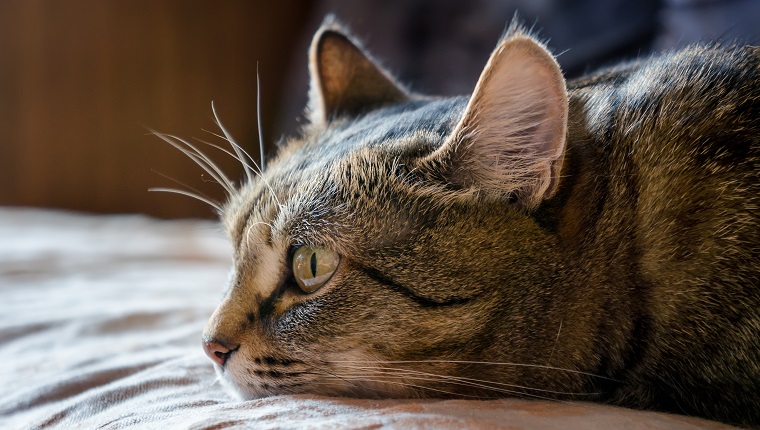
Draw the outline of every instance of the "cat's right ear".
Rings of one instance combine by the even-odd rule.
[[[313,38],[309,52],[310,87],[307,114],[312,124],[319,125],[327,123],[332,117],[354,116],[384,105],[400,102],[409,99],[409,93],[386,71],[379,66],[361,47],[354,39],[332,16],[328,16]]]
[[[458,187],[477,190],[486,195],[517,202],[520,206],[531,209],[557,190],[565,145],[568,110],[568,102],[564,78],[555,59],[543,45],[521,29],[520,24],[514,24],[488,60],[460,121],[445,143],[427,159],[428,165],[441,172],[448,182]]]

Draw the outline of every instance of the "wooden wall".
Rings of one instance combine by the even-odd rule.
[[[98,212],[140,212],[163,217],[213,216],[210,208],[185,197],[146,191],[150,187],[175,185],[150,170],[154,169],[219,197],[223,196],[218,185],[205,182],[200,171],[192,162],[147,132],[148,128],[189,138],[195,137],[223,143],[201,129],[215,130],[210,103],[214,101],[221,119],[236,138],[256,156],[256,70],[258,61],[262,82],[263,126],[269,142],[280,91],[292,54],[293,45],[303,31],[308,13],[308,1],[96,0],[0,0],[0,205],[44,206]],[[242,174],[235,161],[217,152],[221,166],[235,178]]]

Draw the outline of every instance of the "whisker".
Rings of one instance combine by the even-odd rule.
[[[526,367],[552,370],[578,374],[611,381],[614,382],[620,382],[620,381],[607,377],[577,370],[560,368],[551,366],[522,363],[500,362],[470,361],[464,360],[398,360],[394,361],[372,360],[336,360],[331,363],[347,363],[370,364],[376,363],[381,364],[404,364],[427,363],[441,363],[464,364],[490,365],[503,366]]]
[[[413,388],[426,390],[433,391],[446,394],[453,396],[457,396],[473,398],[480,399],[487,399],[490,397],[471,395],[453,392],[426,386],[422,385],[405,383],[404,382],[390,381],[382,379],[378,379],[369,377],[362,377],[358,376],[354,377],[350,377],[346,378],[345,376],[341,379],[353,381],[377,382],[396,385],[409,387]]]
[[[416,376],[408,374],[392,374],[384,372],[374,377],[384,382],[392,382],[384,378],[403,379],[410,379],[422,381],[437,382],[447,383],[455,385],[478,387],[491,389],[493,387],[487,387],[475,384],[465,382],[453,381],[448,380],[440,375],[432,375],[433,377]],[[508,394],[519,395],[524,394],[518,391],[494,388],[494,391],[500,391]],[[453,394],[471,397],[484,397],[482,396],[467,395],[459,393],[450,393]],[[360,374],[351,377],[358,378],[367,378]],[[349,376],[344,375],[345,377],[349,377]]]
[[[444,390],[439,388],[429,387],[417,384],[404,383],[387,379],[388,377],[398,379],[413,379],[421,381],[452,383],[451,381],[441,381],[440,375],[430,374],[428,375],[438,379],[419,377],[421,376],[409,376],[407,369],[386,368],[395,372],[395,374],[390,374],[384,371],[379,375],[367,375],[366,372],[357,373],[353,370],[363,370],[368,369],[377,373],[378,368],[369,367],[371,368],[357,367],[351,368],[346,367],[342,370],[350,369],[351,373],[342,372],[340,378],[346,381],[371,382],[389,384],[408,387],[413,389],[422,397],[422,393],[418,390],[424,390],[433,391],[453,396],[482,399],[493,398],[497,397],[490,397],[460,393]],[[469,385],[466,383],[458,383],[454,382],[453,385]],[[518,395],[523,394],[518,392],[511,392],[508,394]],[[371,390],[378,390],[378,387],[371,387]],[[406,371],[408,374],[401,374],[400,371]],[[331,373],[327,373],[331,376],[338,376]],[[316,369],[324,372],[324,369]],[[392,395],[396,393],[388,392]],[[509,390],[501,390],[507,392]]]
[[[179,194],[194,198],[207,204],[215,209],[219,212],[222,212],[222,208],[216,203],[212,201],[194,193],[189,191],[171,188],[156,187],[148,189],[149,192],[163,192]]]
[[[253,227],[257,225],[261,225],[262,224],[267,226],[271,229],[273,228],[271,224],[263,221],[258,221],[249,225],[247,229],[249,230]]]
[[[327,371],[322,371],[320,372],[311,372],[311,373],[323,376],[327,376],[338,379],[346,383],[351,386],[354,392],[359,395],[366,393],[367,390],[363,388],[354,382],[360,381],[358,379],[350,380],[344,378]],[[317,382],[310,382],[310,385],[330,385],[338,387],[342,392],[345,388],[332,381],[319,381]],[[381,391],[387,395],[392,396],[397,393],[390,390],[381,388],[373,387],[372,391]]]
[[[214,116],[216,125],[220,128],[225,136],[227,141],[232,145],[233,149],[238,156],[239,160],[243,158],[243,153],[247,154],[244,150],[242,154],[240,151],[243,148],[239,148],[237,144],[234,143],[233,139],[230,134],[223,125],[220,120],[215,109],[214,103],[212,100],[211,104],[212,112]],[[252,177],[251,173],[248,169],[244,169],[247,177],[248,183],[252,183]]]
[[[269,188],[270,192],[279,206],[281,205],[269,183],[264,179],[259,166],[256,162],[244,149],[229,138],[209,130],[203,129],[201,130],[203,131],[228,142],[231,146],[237,155],[233,154],[227,150],[219,146],[203,140],[195,138],[200,142],[214,147],[224,152],[232,157],[239,162],[244,168],[247,177],[248,183],[251,183],[252,178],[251,174],[257,175],[264,183]],[[246,160],[248,160],[254,165],[252,166]],[[242,158],[244,153],[245,158]],[[217,125],[219,123],[217,118]]]
[[[253,170],[253,167],[245,161],[240,159],[237,155],[224,148],[220,146],[198,138],[192,138],[199,142],[212,147],[225,153],[231,157],[239,162],[244,168]],[[206,130],[202,130],[219,137],[222,137]]]
[[[557,400],[555,399],[529,393],[524,393],[519,391],[492,386],[490,384],[517,389],[543,392],[552,394],[582,396],[589,396],[599,394],[597,393],[570,393],[545,389],[535,388],[513,384],[497,382],[465,377],[461,377],[450,375],[443,375],[409,369],[390,368],[382,367],[354,367],[357,369],[364,369],[399,372],[404,372],[404,376],[411,374],[430,376],[449,381],[454,384],[472,386],[512,394],[523,394],[527,396],[548,400]]]
[[[234,193],[235,187],[231,180],[225,175],[223,170],[216,165],[213,160],[195,146],[183,139],[173,135],[166,135],[191,148],[214,172],[209,171],[209,173],[223,185],[228,192],[230,194]]]
[[[234,157],[239,160],[242,159],[242,155],[245,155],[245,159],[249,160],[253,164],[253,168],[247,163],[243,166],[251,169],[251,173],[255,174],[260,176],[262,171],[259,165],[247,151],[241,146],[236,143],[229,133],[222,135],[206,129],[200,129],[203,131],[221,139],[229,143],[233,149],[240,157]],[[222,128],[220,120],[216,117],[215,123]],[[221,129],[224,131],[227,129]]]
[[[269,227],[270,231],[273,230],[272,225],[266,222],[262,221],[258,221],[251,224],[246,228],[243,237],[245,237],[245,243],[250,250],[253,245],[260,245],[264,242],[255,242],[251,240],[252,236],[252,230],[254,226],[261,225],[265,225]]]
[[[153,134],[171,145],[184,154],[215,179],[230,195],[234,193],[234,187],[218,166],[191,144],[175,136],[159,133],[155,131],[152,131]],[[180,143],[185,145],[192,149],[195,153],[181,146]]]
[[[385,388],[374,386],[370,389],[364,388],[356,382],[363,382],[357,379],[358,380],[343,380],[350,385],[354,397],[365,398],[383,398],[379,396],[386,396],[388,399],[398,395],[398,392]],[[317,382],[310,382],[309,385],[314,386],[325,386],[333,388],[332,393],[321,393],[319,394],[329,394],[327,395],[346,396],[346,387],[341,385],[336,381],[321,381]],[[417,398],[423,398],[425,397],[418,388],[413,390]],[[365,382],[378,382],[374,381],[368,380]],[[300,393],[292,393],[296,395]]]
[[[549,360],[548,360],[546,365],[549,366],[553,357],[554,352],[556,348],[561,331],[563,321],[561,318],[560,322],[558,332],[552,349],[550,355]],[[544,369],[544,376],[548,370],[549,369]]]
[[[256,170],[260,170],[258,163],[239,145],[225,135],[221,135],[212,131],[202,128],[201,130],[205,132],[223,140],[229,143],[233,147],[233,151],[236,147],[243,154],[245,155],[245,159],[250,160],[254,167],[247,163],[243,166],[251,169],[251,173],[258,175],[261,173]],[[242,160],[238,156],[234,156],[238,160]],[[218,119],[216,119],[214,123],[218,124]],[[237,153],[239,151],[234,151]]]
[[[213,147],[219,150],[224,152],[236,160],[240,162],[244,169],[249,169],[256,174],[257,174],[268,188],[271,194],[278,206],[282,206],[269,183],[265,180],[261,174],[255,172],[252,166],[245,161],[240,159],[234,154],[224,148],[220,146],[206,141],[198,138],[193,138],[202,143]],[[217,134],[207,130],[202,130],[220,138],[227,140],[226,138]]]
[[[477,386],[484,386],[480,384],[490,384],[512,388],[526,390],[536,391],[554,394],[573,396],[587,396],[598,395],[599,393],[568,392],[545,389],[530,387],[521,385],[498,382],[466,377],[462,377],[450,375],[442,375],[408,369],[397,369],[400,370],[407,371],[449,379],[460,381],[466,381],[476,383]]]
[[[239,160],[243,159],[243,153],[249,161],[259,170],[258,175],[267,187],[278,206],[282,206],[273,189],[267,180],[263,177],[263,171],[253,158],[239,145],[234,140],[227,130],[223,126],[216,113],[213,102],[212,103],[212,110],[214,114],[216,123],[223,132],[224,136],[218,134],[204,129],[204,131],[222,139],[228,142],[238,156],[237,159]],[[247,163],[243,163],[247,178],[249,184],[252,182],[252,178],[251,173],[257,174]]]

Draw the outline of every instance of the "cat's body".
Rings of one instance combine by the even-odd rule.
[[[760,143],[760,53],[757,48],[701,47],[617,68],[565,85],[554,61],[538,43],[514,26],[496,50],[471,98],[431,99],[408,94],[331,24],[318,32],[311,50],[312,83],[311,122],[301,137],[288,143],[262,174],[232,194],[221,215],[236,248],[231,288],[204,332],[205,346],[225,381],[244,397],[300,392],[381,397],[510,396],[590,400],[694,414],[735,423],[760,425],[760,232],[758,164]],[[294,265],[303,253],[307,266]]]
[[[565,196],[561,187],[555,202],[547,201],[548,219],[556,220],[557,238],[573,267],[569,276],[577,276],[575,288],[586,293],[578,300],[596,309],[588,312],[596,329],[594,350],[600,357],[595,371],[625,382],[613,385],[613,400],[635,405],[698,414],[731,421],[740,416],[753,417],[745,422],[760,422],[760,145],[760,52],[757,48],[725,49],[697,47],[569,84],[570,112]]]

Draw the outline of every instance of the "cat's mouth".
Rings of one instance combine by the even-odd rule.
[[[264,356],[252,358],[243,357],[234,351],[223,365],[215,364],[217,374],[221,380],[243,399],[250,399],[280,394],[290,394],[303,392],[303,388],[313,379],[313,372],[309,371],[309,366],[302,361],[271,356]]]
[[[377,375],[371,376],[373,372],[359,366],[353,367],[339,364],[354,355],[349,351],[328,353],[318,364],[276,355],[261,355],[253,356],[244,347],[233,351],[221,366],[217,361],[214,365],[219,381],[241,400],[248,400],[276,395],[295,394],[313,394],[370,398],[397,397],[410,397],[400,384],[387,381]],[[365,362],[366,358],[363,354],[362,359],[348,362]],[[330,365],[330,358],[337,360],[337,365]]]

